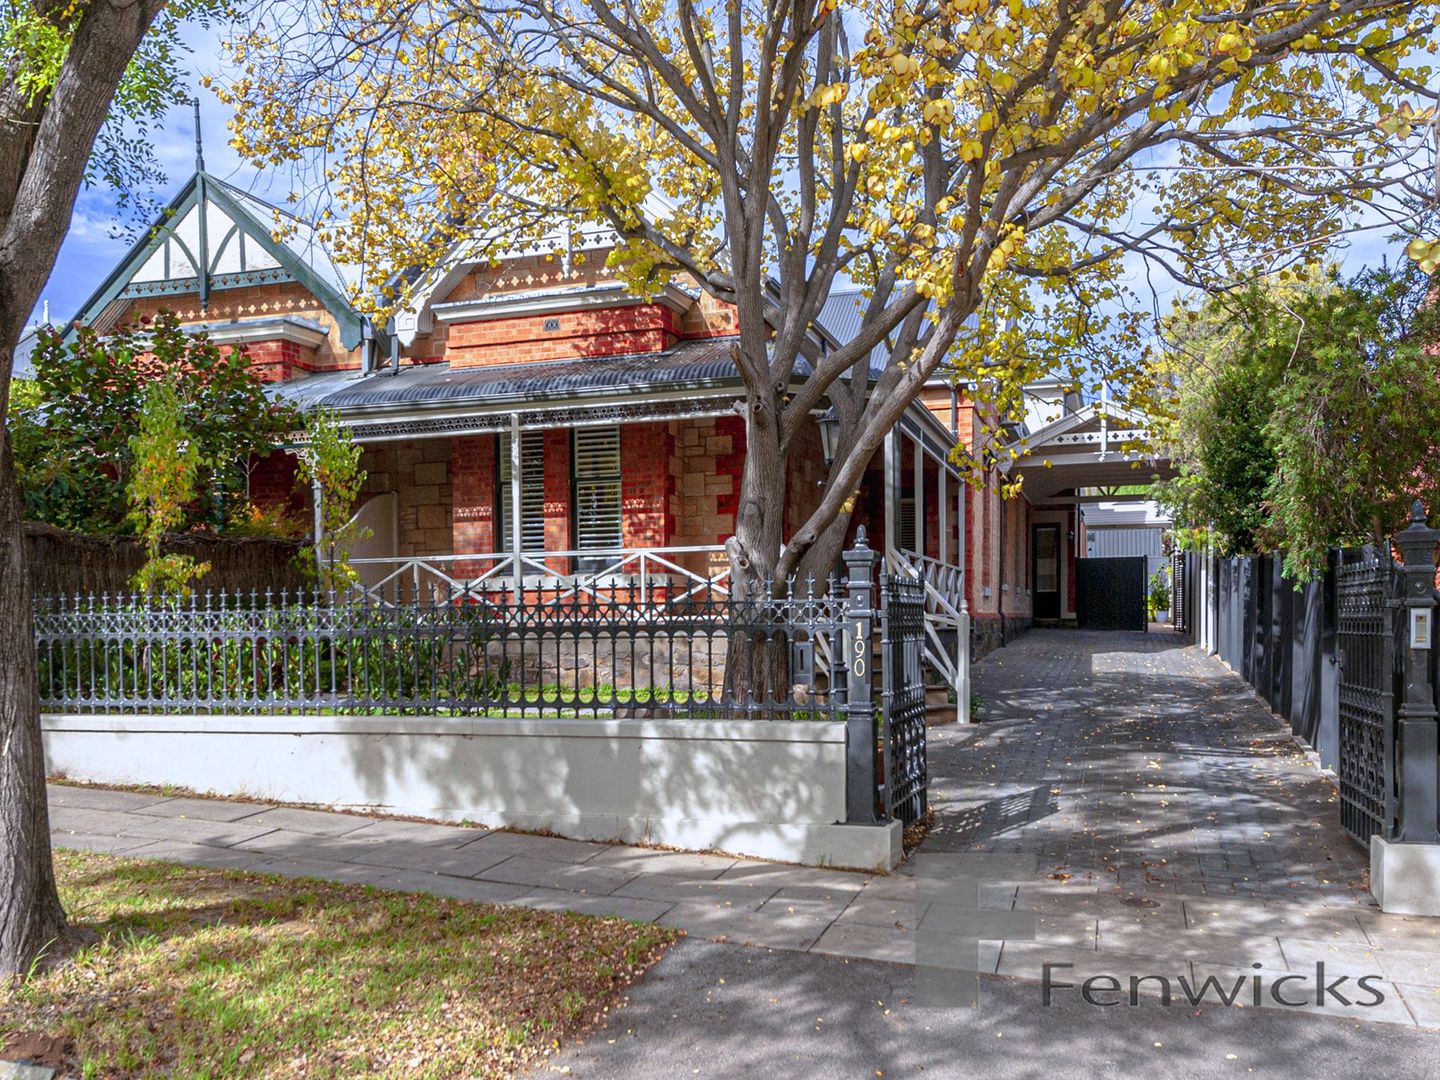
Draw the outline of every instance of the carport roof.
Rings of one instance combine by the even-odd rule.
[[[1174,473],[1168,456],[1156,447],[1142,415],[1109,402],[1095,402],[1064,416],[1033,434],[1016,439],[1006,447],[1010,459],[1002,464],[1002,472],[1023,477],[1023,490],[1031,502],[1040,502],[1066,491],[1149,483],[1156,475],[1164,477]]]

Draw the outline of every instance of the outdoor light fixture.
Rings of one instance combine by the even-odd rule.
[[[833,465],[837,440],[839,435],[839,420],[833,405],[817,416],[817,422],[819,429],[824,462],[827,469]]]

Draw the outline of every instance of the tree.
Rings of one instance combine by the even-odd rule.
[[[360,466],[362,449],[333,413],[318,408],[306,419],[306,447],[298,457],[300,478],[318,488],[317,536],[311,553],[315,558],[319,586],[322,591],[338,591],[354,585],[359,580],[349,560],[353,544],[368,537],[370,531],[356,526],[352,519],[353,510],[368,474]]]
[[[125,492],[129,506],[128,520],[145,542],[147,559],[132,581],[136,589],[148,595],[157,592],[163,596],[189,595],[190,583],[210,570],[210,565],[181,554],[161,555],[161,543],[183,521],[187,507],[194,499],[200,460],[200,448],[184,425],[182,403],[171,376],[163,376],[152,383],[144,398],[138,432],[129,440],[134,467]]]
[[[1343,227],[1348,201],[1373,197],[1425,166],[1408,143],[1375,137],[1371,118],[1428,78],[1408,57],[1429,47],[1431,7],[1388,0],[1322,0],[1240,6],[1208,0],[1146,5],[1135,0],[856,0],[739,0],[703,9],[686,0],[460,0],[379,0],[359,7],[307,3],[263,10],[234,44],[235,74],[219,90],[236,107],[235,144],[261,164],[308,166],[329,197],[313,211],[330,243],[367,273],[361,304],[380,314],[406,304],[420,282],[458,254],[485,259],[599,221],[620,237],[609,262],[638,291],[679,276],[736,308],[747,442],[731,554],[733,588],[741,597],[797,572],[823,578],[833,565],[866,463],[927,379],[943,369],[985,390],[1001,417],[1019,412],[1023,382],[1059,366],[1086,386],[1134,361],[1136,319],[1116,309],[1125,258],[1141,259],[1183,281],[1204,282],[1264,263],[1304,259]],[[837,411],[840,447],[817,508],[781,546],[787,464],[814,411],[828,403]],[[865,291],[855,338],[822,354],[810,331],[833,287],[848,280]],[[763,690],[784,690],[783,649],[756,668]],[[889,360],[872,379],[869,354],[882,344]],[[812,370],[792,393],[802,362]]]
[[[254,455],[265,454],[300,423],[295,409],[269,400],[240,347],[221,348],[202,334],[187,333],[173,313],[162,311],[154,321],[123,327],[104,337],[82,326],[68,342],[59,334],[45,334],[33,355],[40,400],[13,430],[26,517],[92,534],[109,534],[127,529],[127,491],[132,469],[131,437],[137,429],[149,393],[161,377],[170,383],[182,413],[180,420],[195,450],[195,494],[168,528],[178,531],[201,524],[223,527],[245,509],[247,464]]]
[[[50,0],[9,0],[0,7],[0,232],[0,416],[7,416],[15,349],[54,264],[81,184],[90,178],[121,182],[152,161],[132,132],[154,120],[174,98],[178,29],[173,15],[157,21],[164,0],[96,0],[78,5]],[[34,659],[32,614],[9,429],[0,434],[0,634],[0,934],[0,975],[23,970],[63,932],[65,920],[55,887],[50,848]]]
[[[1286,551],[1286,571],[1303,580],[1322,572],[1329,547],[1379,542],[1405,522],[1411,501],[1418,497],[1432,507],[1440,506],[1440,471],[1434,467],[1440,440],[1439,313],[1431,301],[1432,279],[1415,265],[1403,260],[1400,268],[1365,271],[1344,284],[1330,276],[1272,289],[1249,288],[1234,300],[1212,300],[1200,318],[1184,322],[1212,327],[1187,370],[1176,389],[1172,438],[1181,466],[1181,479],[1159,490],[1193,538],[1212,526],[1221,552]]]

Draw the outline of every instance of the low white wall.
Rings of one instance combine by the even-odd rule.
[[[841,825],[845,815],[845,728],[842,722],[765,722],[690,720],[574,720],[380,717],[46,715],[42,720],[49,772],[101,784],[166,784],[263,800],[314,803],[397,814],[548,830],[575,838],[654,843],[823,865],[889,869],[899,859],[899,827]]]

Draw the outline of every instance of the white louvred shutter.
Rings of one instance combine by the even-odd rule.
[[[578,550],[595,551],[619,549],[622,545],[620,434],[618,427],[577,428],[574,432],[574,475],[576,538]]]

